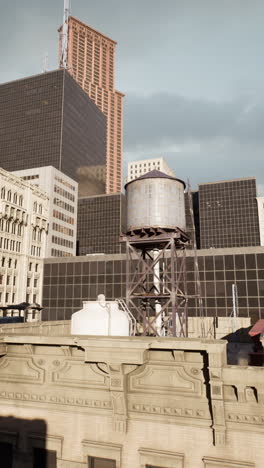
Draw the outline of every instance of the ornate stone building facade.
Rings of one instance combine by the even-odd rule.
[[[64,325],[55,324],[40,329],[35,325],[35,334],[29,334],[34,328],[30,325],[17,325],[15,335],[9,325],[1,327],[0,366],[0,445],[6,456],[5,468],[12,466],[22,468],[32,466],[40,455],[45,454],[51,461],[49,466],[62,468],[262,468],[264,453],[263,443],[264,403],[264,389],[263,368],[232,366],[226,364],[226,342],[221,340],[178,339],[174,338],[73,336],[62,334]]]
[[[42,303],[43,266],[48,228],[48,197],[44,192],[18,177],[5,171],[0,168],[0,305],[17,304],[25,301],[31,303],[33,302]]]

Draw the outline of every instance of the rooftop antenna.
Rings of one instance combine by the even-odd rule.
[[[68,65],[67,61],[68,49],[68,22],[70,14],[70,0],[64,0],[64,11],[63,22],[62,31],[61,48],[61,52],[60,67],[63,68],[67,69]]]
[[[48,70],[48,52],[46,52],[43,57],[43,60],[42,73],[46,73]]]

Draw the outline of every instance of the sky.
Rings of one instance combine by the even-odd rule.
[[[192,188],[203,182],[257,176],[258,195],[264,195],[264,66],[263,54],[264,34],[264,0],[71,0],[71,14],[118,42],[116,50],[116,89],[125,93],[124,108],[124,152],[125,170],[128,161],[163,156],[179,178],[190,181]],[[42,71],[44,54],[48,53],[48,70],[57,69],[58,29],[63,17],[63,0],[0,0],[1,11],[0,16],[0,83],[36,74]]]

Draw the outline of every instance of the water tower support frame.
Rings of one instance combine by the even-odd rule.
[[[189,242],[189,238],[186,233],[177,228],[173,229],[149,228],[130,232],[121,238],[126,244],[126,303],[128,308],[136,317],[138,325],[138,334],[142,335],[169,336],[175,336],[188,337],[187,305],[188,301],[186,286],[186,246]]]

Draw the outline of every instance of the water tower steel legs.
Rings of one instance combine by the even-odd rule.
[[[126,242],[126,302],[127,306],[137,319],[138,325],[138,334],[161,336],[180,336],[184,337],[188,336],[187,323],[187,306],[186,277],[186,252],[185,248],[188,238],[182,231],[178,230],[167,232],[159,229],[158,233],[148,232],[132,233],[123,237]]]

